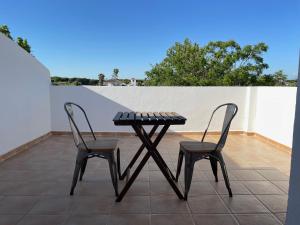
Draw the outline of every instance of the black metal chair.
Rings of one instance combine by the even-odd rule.
[[[219,162],[221,167],[226,187],[228,190],[230,198],[232,197],[232,193],[228,176],[224,160],[221,152],[226,142],[231,122],[237,113],[238,109],[237,105],[230,103],[226,103],[228,104],[223,104],[217,107],[213,112],[210,119],[201,141],[184,141],[180,142],[180,148],[176,175],[176,179],[177,183],[180,174],[183,158],[184,155],[185,159],[185,165],[184,178],[185,188],[184,197],[187,201],[188,194],[191,184],[194,166],[195,162],[202,159],[206,159],[210,160],[212,170],[215,177],[215,181],[218,182],[218,174],[217,176],[218,167],[217,163]],[[221,133],[218,143],[204,142],[204,140],[211,122],[216,111],[226,106],[226,110]]]
[[[64,103],[64,108],[67,114],[69,121],[75,144],[78,150],[77,155],[75,168],[73,176],[73,180],[71,188],[70,195],[73,195],[78,180],[79,172],[80,174],[79,180],[81,181],[85,171],[88,159],[95,157],[103,158],[108,160],[110,171],[112,181],[116,196],[118,196],[118,187],[117,166],[114,155],[116,149],[118,153],[117,157],[119,156],[118,139],[105,139],[101,140],[96,138],[87,116],[83,108],[77,104],[70,102]],[[93,140],[84,140],[84,139],[75,121],[73,107],[76,107],[84,116],[89,127]]]

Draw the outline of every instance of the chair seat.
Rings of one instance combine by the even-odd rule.
[[[217,144],[210,142],[191,141],[190,141],[184,141],[180,142],[180,148],[182,151],[202,153],[208,153],[214,151]]]
[[[90,150],[93,152],[112,152],[117,148],[118,144],[118,140],[116,139],[98,139],[100,140],[95,140],[85,141],[86,144],[89,150]],[[81,142],[78,146],[79,149],[82,150],[86,151],[86,148],[84,144],[82,143]]]

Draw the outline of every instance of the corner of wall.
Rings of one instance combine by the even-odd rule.
[[[257,99],[257,87],[247,87],[245,101],[245,117],[243,129],[246,132],[254,132],[255,130],[256,109]]]

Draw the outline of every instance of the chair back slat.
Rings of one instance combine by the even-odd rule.
[[[67,104],[65,108],[67,112],[69,122],[72,134],[73,134],[74,141],[76,146],[77,146],[82,142],[80,136],[81,135],[79,130],[75,122],[75,118],[73,109],[71,104]]]
[[[221,150],[225,145],[229,131],[231,123],[236,114],[238,110],[238,106],[232,103],[227,103],[229,104],[222,105],[227,108],[226,109],[223,124],[221,134],[218,144],[218,150]]]
[[[231,122],[237,113],[238,109],[237,105],[233,103],[227,103],[219,106],[214,110],[211,116],[207,127],[202,138],[201,142],[203,142],[205,138],[211,123],[214,117],[215,113],[221,109],[226,108],[221,133],[220,138],[217,144],[216,149],[217,151],[221,151],[222,149],[225,145],[229,131],[231,123]]]
[[[83,143],[87,150],[88,150],[87,146],[85,142],[81,132],[78,127],[77,123],[76,125],[76,120],[74,111],[73,107],[77,107],[75,108],[79,110],[80,114],[81,113],[84,115],[86,122],[95,141],[96,139],[96,138],[92,128],[85,112],[83,108],[80,106],[76,104],[71,102],[68,102],[64,104],[64,108],[67,114],[74,140],[76,146],[78,147],[79,144]]]

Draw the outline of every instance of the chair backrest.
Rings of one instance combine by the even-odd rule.
[[[79,112],[83,114],[94,139],[95,141],[96,139],[95,135],[94,133],[87,116],[83,108],[77,104],[71,102],[67,102],[64,104],[64,108],[67,114],[70,125],[74,140],[76,146],[77,146],[81,143],[83,143],[86,149],[88,150],[87,146],[85,142],[81,132],[78,127],[76,123],[75,114],[73,108],[73,107],[78,109]]]
[[[216,148],[217,151],[221,151],[222,149],[225,145],[229,131],[231,123],[233,119],[237,113],[238,109],[238,107],[236,104],[232,103],[227,103],[219,106],[214,110],[212,114],[209,122],[202,139],[203,142],[205,137],[211,122],[213,118],[215,113],[219,110],[225,107],[226,108],[224,117],[223,124],[219,141],[218,142]]]

